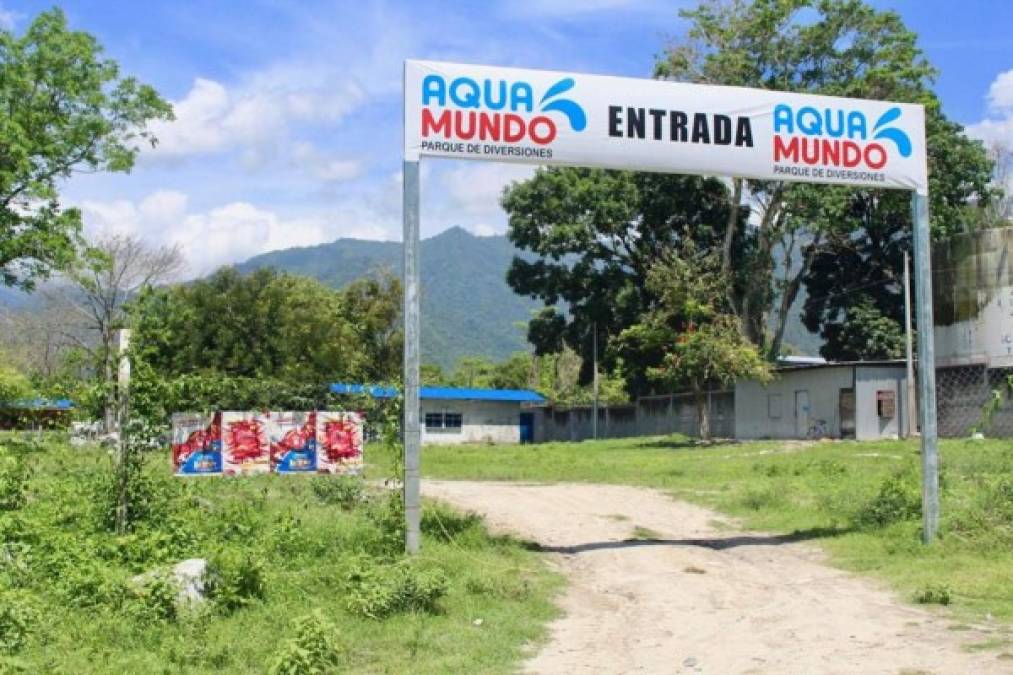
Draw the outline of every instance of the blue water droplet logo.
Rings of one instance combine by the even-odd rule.
[[[560,80],[551,86],[545,93],[540,102],[542,112],[556,111],[562,113],[567,117],[571,127],[575,131],[583,131],[587,124],[586,114],[580,105],[571,99],[557,97],[573,88],[575,84],[573,78],[567,77]]]
[[[873,129],[874,133],[873,139],[885,139],[893,141],[902,157],[909,157],[912,152],[912,144],[910,139],[906,132],[898,128],[894,127],[885,126],[897,120],[901,115],[901,109],[895,106],[889,109],[881,115],[875,124]]]

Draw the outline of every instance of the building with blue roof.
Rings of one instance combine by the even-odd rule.
[[[527,390],[435,387],[420,387],[420,419],[422,423],[422,444],[449,444],[485,442],[500,443],[532,442],[534,438],[535,412],[527,408],[545,403],[545,398],[536,392]],[[335,383],[330,386],[331,392],[338,395],[369,396],[376,398],[393,398],[399,393],[394,388],[372,385]]]

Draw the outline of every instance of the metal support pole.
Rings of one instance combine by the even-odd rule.
[[[934,540],[939,527],[939,495],[935,371],[934,349],[930,234],[928,196],[914,193],[912,197],[912,210],[914,233],[915,280],[917,323],[919,332],[918,347],[919,400],[921,431],[923,531],[923,541],[927,544]]]
[[[905,395],[907,404],[904,410],[905,420],[905,437],[910,438],[916,434],[917,430],[915,421],[917,413],[916,386],[914,374],[913,343],[911,313],[910,274],[910,256],[905,250],[904,255],[904,291],[905,313],[906,363],[906,390]]]
[[[592,433],[593,439],[597,440],[598,436],[599,393],[598,366],[597,324],[595,321],[593,327],[593,400]]]
[[[404,264],[404,423],[403,427],[404,445],[404,500],[406,525],[405,548],[408,555],[419,552],[421,535],[420,470],[420,420],[419,377],[420,365],[419,229],[420,178],[418,161],[404,161],[403,166],[403,242]]]

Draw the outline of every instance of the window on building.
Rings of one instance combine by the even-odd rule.
[[[463,415],[460,413],[444,412],[435,412],[431,413],[426,413],[424,418],[426,430],[431,432],[448,431],[456,431],[461,429],[463,425]]]
[[[782,398],[780,394],[770,394],[768,397],[768,416],[773,419],[781,418],[782,414]]]

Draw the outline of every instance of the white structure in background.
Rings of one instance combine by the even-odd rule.
[[[773,381],[765,385],[753,380],[739,380],[735,386],[735,439],[760,439],[853,438],[859,440],[897,438],[903,427],[906,408],[905,365],[902,360],[892,361],[812,364],[777,368]]]
[[[421,439],[422,444],[507,443],[534,442],[535,413],[522,407],[545,403],[545,399],[535,392],[527,390],[427,387],[420,387],[420,418],[422,422]],[[340,383],[331,385],[331,393],[349,395],[370,395],[376,398],[392,398],[398,394],[395,390],[383,387]]]
[[[1013,243],[1013,228],[983,230],[957,237],[944,246],[937,246],[934,252],[934,304],[936,355],[936,367],[968,366],[973,365],[989,368],[1013,368],[1013,257],[1010,250]]]

